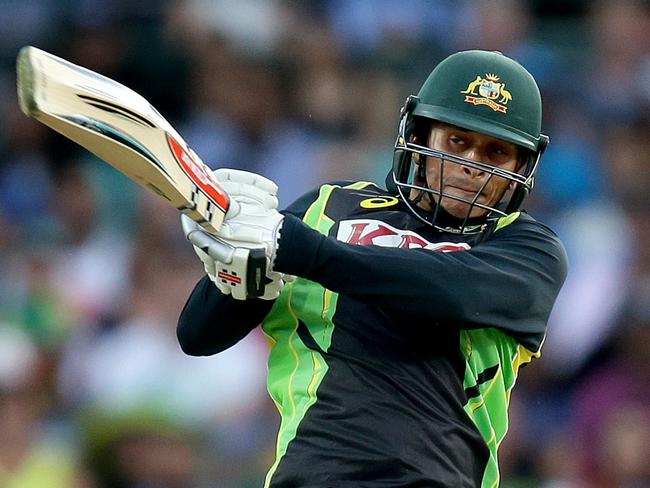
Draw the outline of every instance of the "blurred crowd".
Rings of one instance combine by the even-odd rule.
[[[273,462],[278,416],[265,391],[267,344],[258,330],[224,354],[207,358],[186,358],[175,341],[177,315],[203,270],[182,235],[177,212],[109,167],[21,113],[15,96],[15,57],[19,48],[30,43],[118,80],[147,96],[209,165],[254,170],[278,182],[282,206],[323,181],[345,179],[383,182],[391,164],[399,109],[406,96],[415,92],[436,63],[457,49],[495,49],[517,59],[537,77],[545,103],[544,128],[552,139],[527,210],[558,232],[569,250],[570,274],[551,319],[542,358],[523,370],[512,400],[510,432],[500,449],[504,488],[650,488],[650,71],[650,5],[646,0],[542,1],[492,0],[81,0],[0,0],[0,440],[0,488],[261,488],[266,468]]]

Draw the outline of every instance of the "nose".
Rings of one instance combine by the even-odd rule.
[[[479,148],[475,147],[471,147],[465,152],[464,157],[467,159],[478,162],[482,162],[482,154]],[[467,166],[462,166],[463,172],[467,175],[476,178],[481,177],[486,173],[482,170],[478,169]]]

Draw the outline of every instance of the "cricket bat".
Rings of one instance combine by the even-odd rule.
[[[20,50],[17,59],[17,87],[19,103],[23,112],[79,144],[142,186],[160,196],[211,233],[218,231],[230,205],[230,199],[210,170],[164,117],[141,95],[116,81],[32,46],[26,46]],[[249,296],[261,296],[264,292],[266,268],[266,258],[263,249],[251,250],[245,283]],[[235,248],[215,236],[194,232],[188,237],[194,244],[225,265],[232,262]]]

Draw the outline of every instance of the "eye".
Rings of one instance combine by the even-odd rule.
[[[512,160],[516,158],[516,153],[513,149],[503,145],[499,144],[494,144],[489,147],[489,157],[493,163],[493,164],[502,165],[510,163]]]
[[[461,145],[465,143],[465,140],[458,136],[454,135],[450,135],[449,140],[452,144],[454,144]]]
[[[490,150],[493,154],[507,156],[512,156],[514,155],[516,151],[512,148],[501,144],[494,144],[490,146]]]

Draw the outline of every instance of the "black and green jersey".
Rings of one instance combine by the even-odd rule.
[[[267,387],[282,417],[274,462],[267,476],[266,487],[334,488],[369,487],[493,487],[499,484],[497,449],[508,428],[507,408],[520,366],[538,355],[545,335],[547,319],[566,274],[566,256],[562,245],[553,232],[524,213],[511,214],[481,234],[469,236],[441,232],[421,222],[398,198],[371,184],[362,182],[344,185],[326,185],[287,208],[275,265],[277,270],[298,276],[273,303],[260,300],[236,301],[220,294],[206,277],[200,281],[188,301],[179,321],[178,338],[187,354],[211,355],[232,345],[260,323],[271,344]]]

